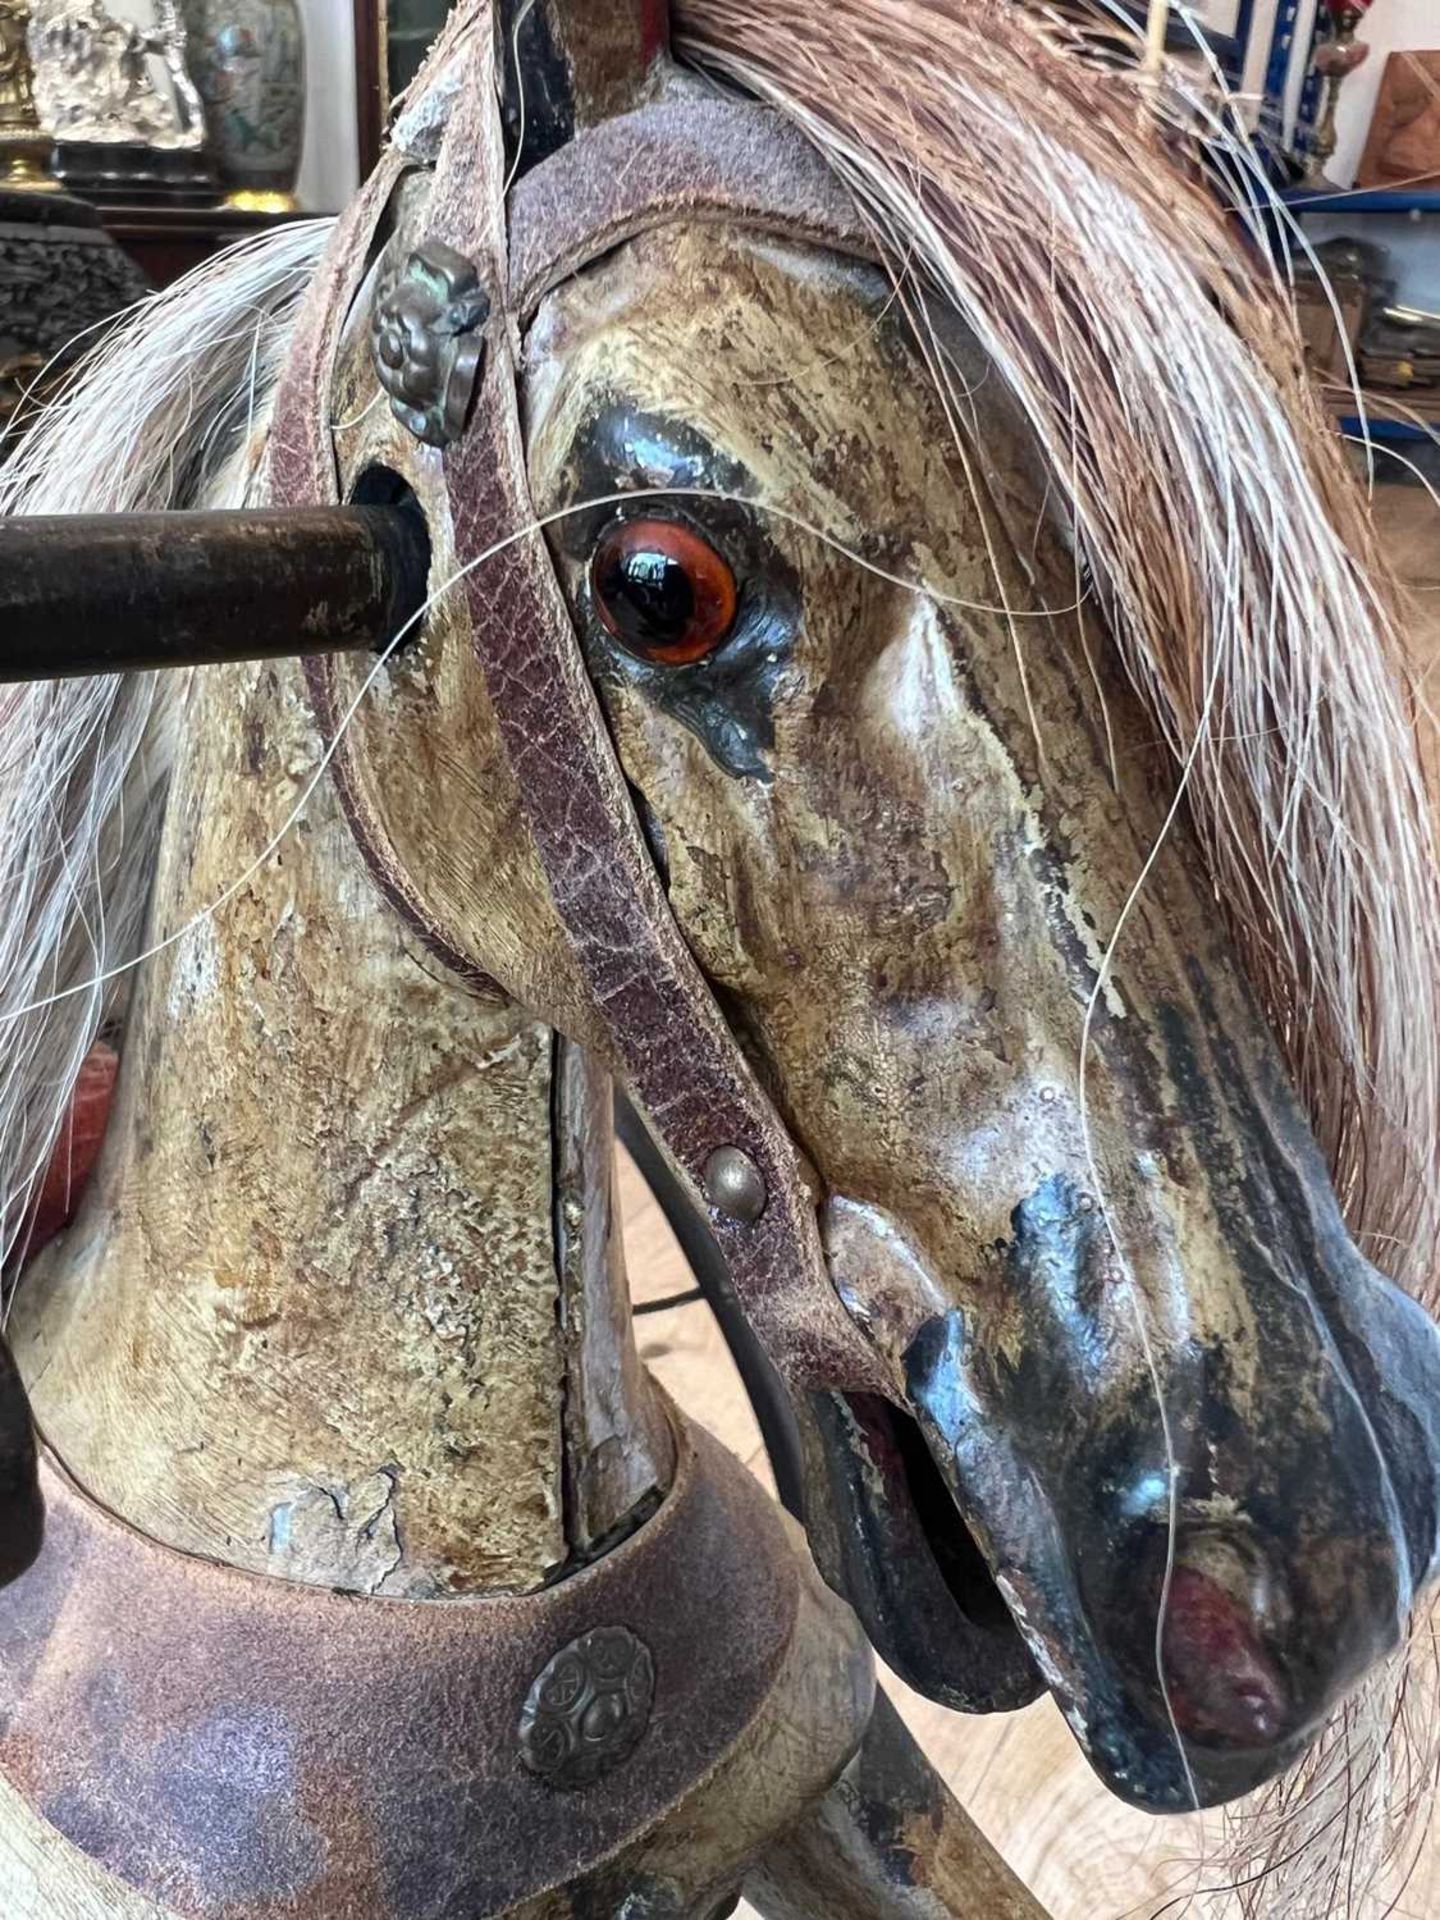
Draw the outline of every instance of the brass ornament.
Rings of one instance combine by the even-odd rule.
[[[41,125],[34,98],[33,75],[27,41],[30,19],[28,0],[0,0],[0,187],[52,191],[58,188],[48,171],[53,143]]]
[[[484,362],[483,329],[491,304],[472,262],[443,242],[429,241],[410,253],[402,270],[378,301],[372,330],[376,369],[396,419],[424,443],[441,449],[461,436]]]
[[[1305,185],[1319,189],[1330,185],[1326,171],[1337,145],[1336,118],[1340,87],[1344,79],[1366,61],[1370,50],[1367,44],[1356,42],[1355,33],[1364,16],[1363,8],[1357,5],[1322,10],[1329,23],[1329,35],[1315,48],[1313,70],[1323,80],[1323,104],[1312,142],[1310,158],[1305,175]]]
[[[529,1770],[557,1788],[571,1790],[586,1786],[623,1762],[635,1749],[648,1727],[654,1696],[654,1669],[650,1651],[638,1637],[622,1625],[595,1629],[561,1649],[540,1672],[529,1691],[519,1722],[520,1755]]]

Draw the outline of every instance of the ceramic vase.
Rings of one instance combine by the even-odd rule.
[[[209,143],[227,201],[250,209],[281,211],[292,209],[304,135],[305,89],[304,35],[298,0],[185,0],[189,66],[204,103]]]

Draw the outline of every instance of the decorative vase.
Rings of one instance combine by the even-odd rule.
[[[305,80],[304,36],[298,0],[185,0],[190,69],[204,103],[209,141],[227,203],[259,211],[286,211],[295,208],[294,187],[300,164],[304,130]]]

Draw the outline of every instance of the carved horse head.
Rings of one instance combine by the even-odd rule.
[[[1114,581],[1087,578],[1048,499],[1057,468],[987,350],[938,287],[894,280],[870,220],[814,145],[774,109],[706,90],[669,64],[663,7],[554,4],[460,11],[320,273],[275,405],[269,486],[276,503],[401,502],[424,517],[436,605],[385,671],[384,697],[353,706],[365,670],[343,655],[313,662],[310,683],[356,838],[391,901],[450,962],[484,972],[603,1059],[625,1083],[721,1244],[740,1304],[791,1391],[806,1441],[811,1544],[890,1662],[931,1697],[969,1710],[1018,1705],[1049,1685],[1104,1780],[1136,1803],[1166,1810],[1233,1797],[1287,1765],[1362,1673],[1394,1646],[1436,1558],[1440,1503],[1440,1339],[1425,1314],[1357,1252],[1294,1087],[1274,993],[1239,952],[1212,849],[1178,799],[1179,763],[1098,614],[1121,616]]]
[[[1076,566],[1044,509],[1030,435],[971,332],[935,300],[898,302],[867,225],[809,145],[768,110],[701,94],[666,66],[659,10],[545,9],[520,22],[505,143],[488,31],[456,32],[344,235],[277,408],[276,493],[290,502],[408,490],[426,516],[437,580],[471,569],[394,672],[385,707],[357,715],[337,758],[353,821],[383,885],[443,949],[481,967],[613,1063],[716,1228],[742,1303],[795,1395],[807,1437],[811,1541],[891,1662],[932,1697],[969,1709],[1019,1704],[1047,1682],[1103,1777],[1124,1796],[1160,1808],[1229,1798],[1286,1765],[1358,1676],[1393,1645],[1436,1556],[1440,1344],[1426,1316],[1357,1253],[1176,792],[1176,769],[1105,637],[1077,605]],[[928,371],[942,354],[974,396],[958,432]],[[372,422],[343,448],[290,431],[338,410]],[[346,710],[354,675],[331,661],[313,675],[322,714]]]

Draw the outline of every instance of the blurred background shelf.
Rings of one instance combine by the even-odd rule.
[[[242,238],[300,219],[317,217],[293,212],[275,213],[236,208],[222,203],[211,206],[137,205],[111,204],[98,208],[103,226],[137,263],[156,287],[165,286],[218,250]]]
[[[1300,186],[1282,191],[1279,199],[1294,211],[1370,215],[1419,215],[1440,213],[1440,190],[1432,189],[1411,190],[1320,188]]]
[[[1363,419],[1357,415],[1347,413],[1335,415],[1337,427],[1342,433],[1358,439],[1362,437],[1381,444],[1430,441],[1440,437],[1440,420],[1413,420],[1399,419],[1369,412]]]

